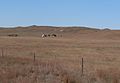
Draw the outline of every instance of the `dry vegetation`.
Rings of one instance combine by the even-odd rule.
[[[76,32],[74,36],[73,34],[75,30],[74,31],[70,33],[66,32],[61,35],[63,35],[62,37],[50,38],[44,38],[38,37],[38,35],[40,34],[36,33],[37,36],[29,36],[26,35],[22,36],[23,34],[21,36],[15,37],[10,37],[1,35],[0,40],[0,56],[0,83],[120,83],[120,53],[120,38],[118,37],[120,33],[119,34],[120,31],[105,31],[87,30],[83,30],[79,32],[78,33],[78,28],[77,30],[77,34]],[[81,60],[82,56],[84,59],[84,71],[82,76],[81,67]],[[34,52],[35,54],[35,62],[34,59]],[[27,34],[31,34],[29,33],[24,33]]]

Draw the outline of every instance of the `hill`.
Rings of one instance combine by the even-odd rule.
[[[47,26],[40,26],[32,25],[34,26],[20,27],[22,26],[11,28],[0,28],[0,36],[7,36],[11,34],[18,34],[18,36],[23,37],[23,36],[32,37],[30,36],[35,37],[42,37],[40,36],[44,33],[45,34],[57,34],[58,36],[63,35],[63,37],[75,37],[79,38],[77,37],[82,38],[93,38],[91,39],[97,38],[102,39],[100,38],[109,39],[119,39],[120,34],[120,30],[116,30],[104,29],[102,30],[93,28],[85,27],[63,27]]]
[[[62,34],[65,33],[75,33],[81,30],[96,30],[98,29],[94,29],[85,27],[60,27],[46,26],[40,26],[32,25],[34,26],[20,27],[22,26],[10,28],[0,28],[0,36],[5,36],[9,34],[15,33],[20,35],[23,36],[38,36],[42,34],[43,33],[47,34],[50,33]]]

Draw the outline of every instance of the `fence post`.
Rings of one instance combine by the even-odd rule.
[[[84,70],[84,59],[82,57],[82,61],[81,64],[82,70],[81,71],[83,76]]]
[[[35,53],[34,51],[34,55],[33,59],[34,57],[34,61],[35,63],[36,55],[35,57]]]

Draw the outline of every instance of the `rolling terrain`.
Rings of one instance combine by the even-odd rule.
[[[30,26],[28,27],[4,28],[0,28],[0,83],[120,83],[120,34],[120,30],[103,30],[84,27],[62,27],[40,26]],[[44,33],[45,34],[55,34],[58,36],[54,37],[47,37],[43,38],[40,36]],[[19,35],[16,37],[12,36],[8,36],[11,34],[15,34]],[[82,69],[82,64],[81,60],[83,57],[83,72]]]

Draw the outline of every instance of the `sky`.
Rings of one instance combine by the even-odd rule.
[[[3,27],[22,26],[29,26],[33,25],[46,26],[86,26],[96,28],[105,28],[116,29],[120,29],[120,0],[0,0],[0,26]]]

